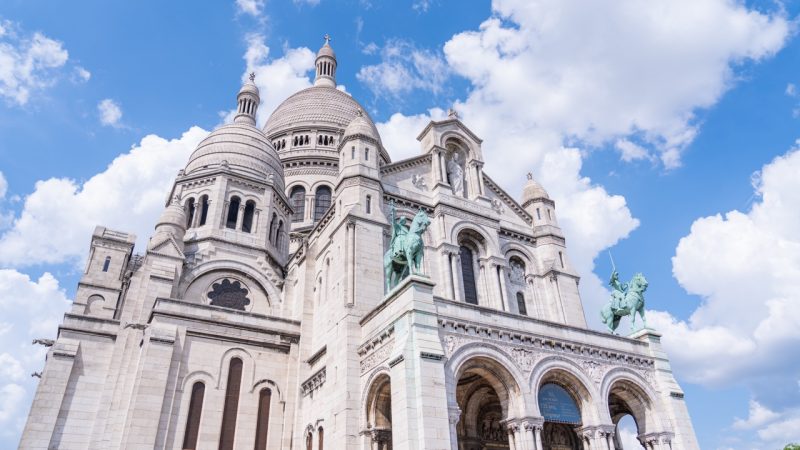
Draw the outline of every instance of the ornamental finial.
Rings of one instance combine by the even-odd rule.
[[[326,33],[324,36],[325,44],[328,45],[329,45],[329,43],[332,39],[329,34]]]
[[[251,72],[249,75],[249,80],[252,82],[254,82],[255,77],[255,75],[256,77],[255,72]]]
[[[528,180],[532,180],[533,178],[532,172],[528,172],[527,174],[527,178]]]
[[[448,113],[448,117],[450,118],[454,118],[458,119],[459,117],[459,115],[457,111],[453,108],[449,108]]]

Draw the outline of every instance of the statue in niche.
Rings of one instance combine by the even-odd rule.
[[[524,280],[525,276],[525,269],[523,265],[519,262],[515,260],[511,260],[510,265],[509,278],[512,283],[519,285],[523,285],[525,284]]]
[[[453,194],[460,197],[464,197],[464,169],[462,168],[460,160],[461,158],[459,152],[454,152],[447,164],[447,169],[448,181],[453,189]]]

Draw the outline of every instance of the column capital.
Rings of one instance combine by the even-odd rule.
[[[544,417],[534,417],[528,416],[530,417],[525,417],[521,419],[523,426],[526,430],[534,430],[539,429],[539,430],[543,429],[544,421]]]

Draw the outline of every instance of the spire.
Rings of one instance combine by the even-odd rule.
[[[336,87],[336,82],[335,75],[337,64],[335,53],[330,45],[331,38],[327,33],[324,37],[325,42],[318,52],[315,63],[316,69],[316,75],[314,85],[317,86]]]
[[[248,81],[244,83],[237,96],[237,113],[234,119],[234,123],[244,123],[252,125],[256,125],[256,113],[260,100],[259,91],[255,83],[255,73],[251,72],[248,77]]]

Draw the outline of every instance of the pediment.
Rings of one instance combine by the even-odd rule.
[[[173,236],[169,234],[169,236],[158,238],[154,237],[149,246],[148,251],[149,253],[153,253],[158,255],[172,257],[180,259],[185,259],[185,256],[180,247]]]

